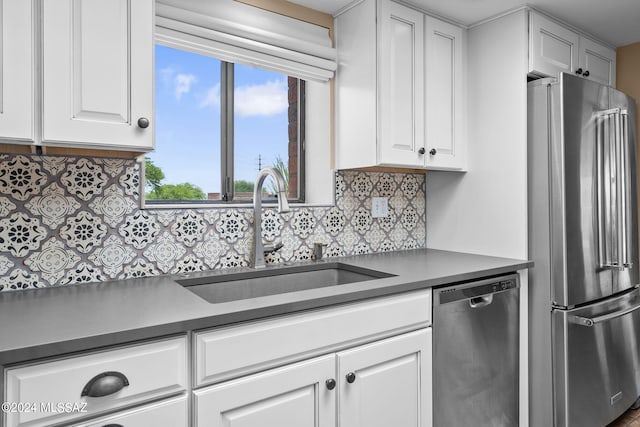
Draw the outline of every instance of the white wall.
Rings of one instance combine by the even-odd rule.
[[[522,259],[527,259],[527,89],[526,81],[528,48],[527,11],[521,10],[470,29],[468,36],[468,159],[468,173],[432,172],[427,173],[427,247]],[[527,277],[526,272],[521,272],[520,343],[520,427],[528,427],[528,318]]]

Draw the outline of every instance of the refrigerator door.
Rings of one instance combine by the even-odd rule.
[[[637,235],[637,211],[635,191],[635,148],[631,134],[635,134],[635,125],[630,110],[634,109],[632,100],[611,88],[579,77],[562,73],[559,85],[550,90],[551,122],[550,157],[551,161],[550,200],[552,284],[551,301],[554,305],[569,308],[614,295],[637,284],[637,242],[630,236]]]
[[[553,390],[555,398],[554,415],[556,427],[601,427],[610,423],[631,406],[640,393],[640,349],[638,345],[640,338],[640,292],[634,288],[630,293],[582,308],[567,311],[561,310],[553,310],[552,314],[554,350],[553,357]]]

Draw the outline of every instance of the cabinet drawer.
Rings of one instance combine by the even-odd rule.
[[[194,342],[195,350],[195,385],[200,386],[247,374],[326,352],[424,326],[430,324],[431,314],[431,290],[425,290],[400,295],[372,300],[246,324],[196,333]]]
[[[4,413],[6,427],[27,426],[47,426],[153,399],[185,390],[187,383],[187,363],[186,336],[162,341],[147,343],[41,363],[7,369],[5,373],[6,382],[5,401],[13,403],[28,404],[32,410]],[[67,405],[73,410],[55,410],[58,404]]]
[[[147,405],[127,411],[73,425],[72,427],[95,427],[118,426],[129,426],[178,427],[188,427],[188,399],[185,394],[179,397]]]

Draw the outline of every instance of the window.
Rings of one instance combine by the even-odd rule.
[[[265,167],[275,167],[281,170],[288,184],[289,200],[304,201],[304,165],[305,81],[279,73],[223,61],[210,56],[158,44],[155,51],[156,73],[156,150],[146,156],[145,199],[148,204],[236,202],[250,201],[253,197],[253,185],[258,170]],[[274,193],[273,183],[266,183],[264,198]]]

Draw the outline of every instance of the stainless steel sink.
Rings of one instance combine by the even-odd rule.
[[[212,274],[186,278],[177,280],[177,282],[192,292],[211,303],[220,303],[299,291],[334,286],[363,281],[392,277],[393,275],[379,271],[371,270],[337,262],[333,263],[312,264],[278,268],[271,268],[233,273],[216,272]]]

